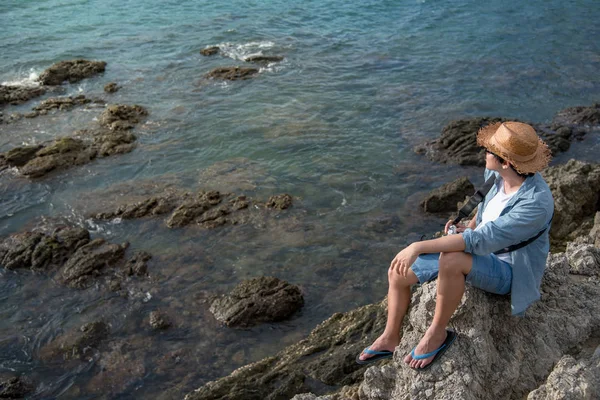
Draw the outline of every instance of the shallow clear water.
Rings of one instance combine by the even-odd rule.
[[[598,102],[600,55],[600,2],[508,1],[494,5],[473,1],[373,1],[354,4],[309,1],[215,2],[187,1],[5,0],[0,3],[0,82],[25,84],[56,61],[74,58],[100,59],[108,63],[105,74],[66,87],[67,94],[81,93],[104,98],[111,103],[135,103],[149,108],[149,120],[137,128],[138,146],[132,153],[107,158],[32,182],[6,172],[0,176],[0,234],[4,235],[58,221],[80,224],[114,242],[129,241],[133,249],[146,249],[154,255],[149,271],[157,279],[142,292],[124,298],[95,289],[79,291],[64,288],[40,274],[1,271],[0,372],[16,371],[36,378],[38,398],[60,395],[65,398],[93,398],[106,379],[115,380],[109,398],[138,397],[171,389],[180,395],[241,365],[268,356],[299,339],[329,315],[381,299],[387,291],[385,271],[390,260],[407,242],[439,228],[445,220],[423,214],[417,205],[427,191],[458,176],[468,175],[475,183],[481,182],[480,169],[432,164],[412,151],[412,146],[436,137],[449,120],[484,115],[512,117],[535,122],[548,122],[559,109]],[[273,194],[287,192],[295,197],[295,208],[262,226],[236,226],[207,231],[194,228],[168,230],[159,219],[98,224],[86,219],[90,212],[150,189],[154,184],[193,189],[221,189],[264,200]],[[245,278],[271,274],[302,286],[307,305],[291,321],[235,331],[218,325],[210,315],[205,298],[209,292],[223,293]],[[128,378],[98,378],[102,360],[67,366],[40,362],[39,349],[62,332],[99,317],[113,324],[112,342],[128,342]],[[102,109],[74,110],[0,126],[0,152],[25,143],[42,142],[89,126]],[[201,76],[216,66],[243,65],[243,58],[253,54],[282,55],[285,61],[262,68],[258,77],[244,82],[206,82]],[[143,318],[157,307],[175,316],[177,326],[163,334],[149,333]],[[574,157],[597,161],[598,139],[590,136],[556,161]],[[213,44],[223,47],[220,56],[202,57],[198,51]],[[104,94],[103,85],[114,80],[124,87],[114,95]],[[29,111],[35,102],[4,108],[4,113]],[[164,360],[180,358],[167,367]]]

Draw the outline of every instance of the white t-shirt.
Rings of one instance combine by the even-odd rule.
[[[510,194],[506,194],[504,190],[504,182],[501,178],[496,184],[500,186],[495,196],[490,200],[485,209],[482,215],[482,220],[480,224],[476,227],[475,231],[480,230],[485,224],[498,218],[508,202],[514,195],[516,191]],[[511,260],[509,253],[498,254],[497,256],[499,259],[504,261],[510,264]]]

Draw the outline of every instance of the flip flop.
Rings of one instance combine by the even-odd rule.
[[[429,353],[418,355],[415,354],[416,346],[410,353],[412,358],[416,360],[420,360],[435,356],[432,362],[421,368],[410,368],[420,371],[426,370],[434,364],[444,353],[451,345],[455,340],[458,334],[453,330],[446,328],[447,336],[443,344],[437,349]]]
[[[370,347],[366,347],[360,354],[356,356],[356,363],[363,365],[375,362],[379,360],[393,357],[393,352],[385,350],[379,351],[371,350]],[[369,358],[364,360],[360,360],[360,356],[363,352],[373,356]]]

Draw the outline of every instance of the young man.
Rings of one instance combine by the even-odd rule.
[[[435,314],[432,323],[419,343],[403,360],[414,369],[423,369],[439,358],[455,339],[456,333],[446,328],[463,295],[466,281],[475,287],[497,294],[511,294],[512,315],[522,315],[529,305],[540,298],[539,289],[549,250],[549,231],[554,209],[552,194],[539,172],[547,166],[550,159],[550,151],[531,126],[520,122],[504,122],[490,125],[481,129],[477,136],[477,142],[486,149],[486,181],[493,173],[496,177],[495,184],[478,207],[478,215],[467,226],[459,225],[457,234],[411,244],[396,255],[388,269],[388,320],[383,334],[370,346],[357,356],[356,362],[364,364],[391,357],[401,338],[401,324],[410,302],[410,286],[437,279],[437,294]]]

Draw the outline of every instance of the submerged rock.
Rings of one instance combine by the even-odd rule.
[[[242,281],[230,294],[219,297],[212,302],[210,309],[216,319],[231,327],[248,327],[264,322],[272,322],[286,319],[299,309],[304,303],[303,297],[299,288],[277,278],[271,277],[261,277]]]
[[[93,100],[88,98],[84,95],[77,95],[79,96],[57,97],[49,98],[43,101],[37,106],[32,109],[39,112],[44,111],[46,112],[52,110],[69,110],[77,106],[88,104],[92,102],[99,102],[103,104],[103,100]]]
[[[59,273],[61,282],[68,286],[78,288],[84,288],[88,286],[93,278],[102,274],[102,269],[115,267],[123,258],[125,251],[128,246],[128,242],[121,245],[107,243],[102,239],[98,238],[79,248],[68,260]]]
[[[85,324],[77,329],[73,329],[41,349],[40,353],[43,360],[48,360],[60,357],[65,360],[78,359],[82,360],[95,352],[103,341],[107,339],[110,333],[110,328],[108,324],[102,321],[96,321]]]
[[[106,62],[100,61],[92,61],[81,59],[58,62],[47,69],[39,76],[38,80],[44,85],[60,85],[64,82],[74,83],[105,71]]]
[[[172,324],[166,314],[159,311],[152,311],[149,316],[149,323],[153,330],[164,330],[170,327]]]
[[[220,50],[221,49],[217,46],[212,46],[201,50],[200,53],[201,55],[206,56],[211,56],[217,54]]]
[[[247,62],[263,64],[266,64],[276,62],[280,62],[285,58],[281,56],[270,56],[260,55],[256,55],[254,56],[246,57],[244,60]]]
[[[178,193],[169,193],[163,196],[152,196],[148,199],[120,206],[115,212],[96,213],[95,218],[102,219],[122,218],[129,219],[169,214],[165,222],[168,227],[173,228],[196,224],[208,229],[212,229],[224,225],[233,225],[248,222],[250,213],[256,210],[250,210],[251,200],[244,195],[236,196],[230,193],[223,194],[217,191],[200,191],[194,194],[188,192]],[[277,195],[282,198],[280,206],[284,207],[288,203],[285,199],[290,195]],[[274,202],[272,207],[277,207]]]
[[[105,111],[101,115],[99,119],[100,125],[113,130],[126,130],[132,128],[142,120],[142,118],[148,115],[147,111],[144,107],[137,105],[125,105],[115,104],[107,107]]]
[[[50,273],[56,273],[55,279],[59,282],[74,288],[84,288],[104,276],[113,276],[113,280],[110,284],[115,287],[127,276],[137,275],[142,276],[147,274],[147,262],[151,257],[148,253],[142,252],[135,254],[129,261],[125,261],[125,251],[128,246],[127,242],[121,245],[108,243],[100,238],[90,240],[90,235],[87,229],[63,227],[56,230],[50,234],[39,232],[27,232],[14,234],[0,240],[0,266],[9,269],[28,269]]]
[[[81,130],[76,132],[81,137],[65,137],[59,138],[47,144],[36,147],[28,146],[15,148],[5,153],[0,153],[0,167],[17,167],[22,175],[31,178],[39,178],[52,171],[66,169],[73,166],[85,164],[98,157],[105,157],[117,154],[129,152],[135,147],[136,136],[128,131],[136,125],[147,113],[146,109],[137,105],[110,105],[100,116],[100,128],[89,130]],[[57,103],[59,108],[65,104],[77,104],[77,101],[85,101],[85,99],[71,98],[65,98],[68,100],[55,100],[51,103],[53,108]]]
[[[1,382],[0,383],[0,399],[19,399],[24,398],[30,393],[34,390],[34,385],[27,380],[21,377],[14,377]]]
[[[472,196],[475,190],[474,185],[465,176],[452,182],[445,184],[431,192],[421,203],[421,205],[425,212],[435,213],[444,212],[457,212],[457,204],[464,201],[466,196]]]
[[[218,67],[206,74],[204,77],[210,79],[237,80],[243,80],[248,79],[254,76],[259,73],[259,70],[255,68],[239,67]]]
[[[289,208],[292,204],[292,197],[288,194],[281,194],[279,195],[271,196],[267,202],[266,205],[267,208],[272,208],[282,210]]]
[[[104,92],[109,93],[115,93],[121,88],[116,82],[112,82],[107,84],[104,86]]]
[[[32,87],[20,86],[12,86],[0,85],[0,107],[8,104],[15,105],[21,104],[26,102],[33,98],[41,96],[45,94],[47,90],[46,88],[39,86]]]

